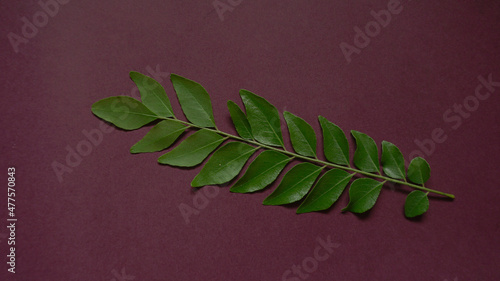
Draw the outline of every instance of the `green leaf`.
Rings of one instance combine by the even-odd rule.
[[[423,184],[429,179],[430,175],[430,167],[427,161],[424,159],[420,157],[415,157],[410,163],[408,169],[408,173],[407,173],[409,180],[417,184]]]
[[[201,129],[188,137],[176,147],[169,152],[159,157],[158,162],[162,164],[166,164],[174,166],[187,167],[195,166],[199,164],[227,138],[225,138],[214,132],[205,129]]]
[[[119,128],[126,130],[135,130],[157,119],[158,117],[155,113],[151,112],[148,108],[138,101],[128,96],[116,96],[103,99],[93,104],[91,109],[94,114],[100,118],[112,123]]]
[[[141,99],[144,105],[150,109],[153,112],[159,116],[166,117],[172,117],[174,116],[172,107],[165,91],[161,84],[152,78],[137,72],[132,71],[129,75],[134,82],[137,86],[141,95]]]
[[[330,162],[337,164],[349,166],[349,147],[347,139],[343,131],[337,126],[320,115],[318,118],[323,131],[324,152],[326,159]]]
[[[244,165],[250,157],[258,148],[241,142],[230,142],[218,149],[208,161],[197,176],[193,180],[191,183],[191,187],[199,187],[207,185],[223,184],[231,180],[238,175]]]
[[[288,126],[290,134],[290,138],[294,149],[297,153],[303,155],[303,156],[316,157],[316,138],[315,133],[312,127],[304,120],[296,116],[289,112],[285,111],[284,116]]]
[[[374,205],[382,189],[383,183],[370,178],[359,178],[354,181],[351,186],[349,190],[349,194],[350,200],[348,204],[342,211],[349,211],[355,213],[362,213],[367,211],[371,209]]]
[[[304,201],[297,210],[297,213],[303,213],[315,211],[325,210],[331,207],[338,199],[353,176],[355,175],[339,169],[332,169],[324,174],[318,181],[313,189],[308,195]]]
[[[351,133],[355,138],[357,147],[355,151],[353,161],[356,166],[360,169],[366,172],[379,172],[379,162],[377,145],[373,139],[365,134],[354,130],[352,130]]]
[[[130,152],[133,153],[154,152],[163,150],[171,146],[178,138],[187,128],[186,126],[178,122],[171,120],[163,120],[153,127],[141,140],[131,147]]]
[[[253,138],[250,125],[246,116],[237,104],[232,101],[228,101],[227,104],[233,123],[236,129],[236,130],[241,137],[248,140],[252,140]]]
[[[171,74],[170,78],[179,100],[179,102],[186,117],[193,124],[204,127],[216,127],[215,124],[210,97],[206,90],[198,83],[175,74]]]
[[[245,106],[249,123],[250,124],[253,135],[257,141],[267,145],[284,147],[283,139],[281,131],[280,118],[277,109],[265,99],[246,90],[240,90],[240,95]]]
[[[414,190],[416,191],[413,191],[407,196],[404,207],[405,212],[405,216],[409,218],[415,217],[421,215],[427,211],[429,207],[429,201],[426,193],[423,192],[418,190]]]
[[[299,163],[287,172],[279,185],[263,202],[264,205],[281,205],[295,202],[301,200],[308,192],[323,168],[309,163]]]
[[[275,181],[278,176],[291,159],[291,158],[279,152],[270,150],[267,150],[260,153],[250,165],[245,173],[230,189],[231,192],[242,193],[254,192],[263,189],[270,184]]]
[[[405,179],[405,171],[404,160],[403,156],[398,147],[391,143],[386,141],[382,141],[382,155],[381,159],[383,170],[385,174],[392,178],[399,179]]]

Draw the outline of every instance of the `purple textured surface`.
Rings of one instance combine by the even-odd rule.
[[[112,1],[65,1],[45,19],[38,1],[12,1],[3,4],[0,12],[2,85],[1,153],[0,234],[0,280],[116,280],[500,280],[499,202],[500,112],[500,1],[403,1],[399,4],[388,0],[354,1],[175,1]],[[320,134],[317,115],[324,116],[348,132],[351,128],[368,134],[378,143],[385,139],[397,145],[405,156],[416,153],[419,141],[429,145],[434,133],[434,151],[423,152],[433,171],[427,186],[457,195],[454,201],[431,198],[429,212],[415,222],[404,218],[403,207],[408,188],[385,186],[374,209],[362,216],[339,212],[348,202],[347,191],[328,212],[295,215],[295,207],[261,206],[261,202],[277,185],[252,195],[230,194],[228,187],[206,188],[196,192],[188,186],[201,167],[183,170],[157,164],[159,153],[131,155],[128,149],[148,131],[147,127],[133,132],[114,130],[103,134],[102,140],[58,179],[52,165],[56,162],[66,165],[68,150],[84,149],[85,132],[99,130],[101,121],[89,112],[93,102],[114,95],[135,95],[128,73],[132,70],[155,75],[165,87],[178,117],[182,115],[167,74],[173,72],[202,83],[211,95],[216,121],[221,130],[234,132],[225,103],[232,99],[241,105],[238,92],[242,87],[265,97],[278,108],[302,116]],[[16,274],[7,272],[7,170],[11,165],[16,167]],[[390,21],[382,16],[384,28],[374,22],[374,14],[389,7],[393,11]],[[372,35],[367,43],[356,37],[356,27]],[[340,46],[356,46],[348,62]],[[25,27],[22,18],[38,23],[37,32]],[[186,221],[179,208],[197,210]],[[220,17],[213,3],[229,8]],[[17,46],[9,41],[15,34],[24,42]],[[328,249],[318,247],[328,239],[333,243]],[[480,77],[496,81],[487,87]]]

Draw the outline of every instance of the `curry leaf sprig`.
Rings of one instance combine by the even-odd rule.
[[[245,113],[233,100],[226,103],[238,136],[221,131],[216,126],[209,94],[200,84],[175,74],[170,78],[187,121],[180,120],[174,114],[171,104],[163,87],[155,80],[137,72],[131,72],[130,76],[139,89],[142,102],[127,96],[118,96],[106,98],[93,104],[92,113],[124,130],[135,130],[155,121],[159,121],[149,132],[130,149],[131,153],[157,152],[168,148],[189,128],[195,131],[173,149],[158,158],[158,163],[180,167],[192,167],[200,164],[211,154],[209,160],[191,182],[191,186],[198,187],[228,183],[238,176],[249,158],[258,151],[262,151],[249,165],[246,171],[230,188],[231,193],[249,193],[261,190],[272,184],[292,159],[302,161],[287,171],[278,187],[263,201],[263,205],[282,205],[300,201],[305,197],[296,212],[301,213],[326,210],[334,204],[354,177],[349,189],[349,204],[341,210],[360,214],[373,208],[385,182],[390,182],[416,189],[408,194],[404,207],[406,217],[414,217],[425,213],[429,206],[428,194],[433,193],[454,199],[454,195],[431,189],[424,185],[430,176],[430,166],[423,158],[417,157],[412,160],[406,170],[403,155],[395,145],[386,141],[382,142],[380,159],[377,145],[373,139],[364,133],[352,130],[356,145],[352,167],[348,141],[342,129],[322,116],[318,117],[322,132],[325,161],[318,158],[317,139],[313,128],[303,119],[289,112],[283,112],[294,151],[288,151],[284,144],[279,112],[275,107],[263,98],[247,90],[240,90],[240,95],[245,108]]]

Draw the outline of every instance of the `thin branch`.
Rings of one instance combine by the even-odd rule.
[[[321,159],[307,157],[279,148],[263,144],[253,140],[244,139],[238,136],[221,131],[216,128],[214,129],[200,126],[175,118],[168,118],[157,116],[156,117],[160,119],[171,120],[178,122],[190,127],[195,127],[195,128],[208,130],[225,136],[232,139],[251,144],[255,145],[255,146],[275,151],[285,154],[294,158],[302,159],[302,160],[323,165],[332,168],[342,169],[343,170],[353,172],[356,174],[360,174],[368,177],[381,179],[385,181],[389,181],[394,183],[408,186],[412,188],[441,195],[452,199],[456,197],[452,194],[446,193],[407,182],[405,178],[404,181],[387,177],[380,174],[376,174],[362,171],[358,169],[353,168],[349,166],[344,166],[320,160]]]

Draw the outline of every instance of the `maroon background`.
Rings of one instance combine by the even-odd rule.
[[[353,44],[354,26],[364,27],[372,18],[370,10],[386,9],[388,0],[352,1],[244,1],[220,20],[211,1],[207,1],[93,1],[70,1],[16,53],[6,37],[11,31],[21,36],[22,16],[31,17],[42,8],[34,1],[9,1],[0,8],[1,28],[2,129],[0,182],[5,186],[0,194],[1,221],[0,242],[2,261],[6,262],[6,172],[9,165],[17,168],[17,274],[8,274],[5,262],[0,268],[0,280],[121,280],[112,273],[124,269],[130,280],[182,280],[281,280],[284,271],[312,256],[318,239],[329,236],[338,246],[307,280],[500,280],[499,204],[500,192],[498,175],[500,134],[499,119],[500,87],[454,130],[442,114],[474,93],[480,75],[500,82],[500,1],[403,1],[403,10],[348,64],[338,46],[342,42]],[[148,74],[147,67],[158,67],[163,72],[173,72],[202,83],[211,95],[217,124],[223,131],[234,132],[225,103],[230,99],[241,105],[237,91],[243,87],[265,97],[281,111],[288,110],[304,118],[320,133],[317,115],[323,115],[347,131],[354,129],[367,133],[378,143],[385,139],[396,144],[406,156],[417,148],[414,141],[428,139],[435,128],[442,128],[448,137],[427,158],[433,171],[428,186],[457,195],[454,201],[431,198],[430,211],[417,221],[405,220],[402,207],[409,188],[384,188],[375,207],[365,216],[339,212],[349,202],[346,191],[329,212],[295,215],[295,208],[262,206],[261,202],[277,185],[253,195],[230,194],[226,185],[187,225],[178,208],[181,203],[193,207],[194,191],[188,186],[201,167],[186,170],[157,165],[156,159],[161,153],[130,155],[128,149],[148,131],[147,127],[131,133],[117,130],[104,135],[103,141],[59,182],[51,166],[54,160],[65,164],[66,146],[74,148],[85,138],[81,131],[99,128],[100,120],[91,114],[90,107],[97,100],[119,94],[130,95],[133,84],[127,76],[131,69]],[[182,115],[169,80],[162,80],[178,117]]]

